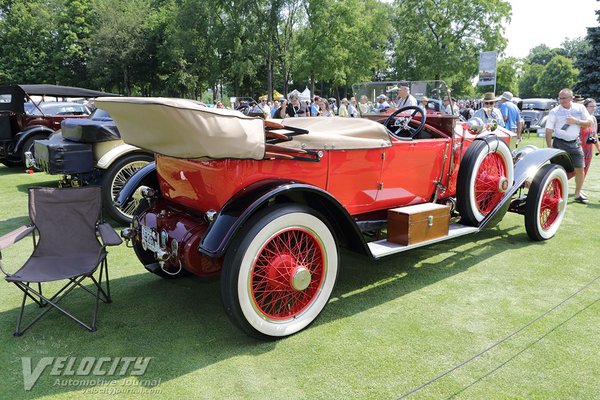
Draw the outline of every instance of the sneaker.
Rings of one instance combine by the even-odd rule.
[[[590,201],[588,199],[583,197],[581,195],[574,198],[575,202],[577,202],[582,204],[586,204]]]

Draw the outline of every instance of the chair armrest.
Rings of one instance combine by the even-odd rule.
[[[35,230],[35,225],[25,225],[27,226],[22,226],[0,237],[0,251],[8,247],[17,242],[28,235]]]
[[[115,230],[113,229],[111,225],[107,223],[103,223],[98,226],[98,231],[100,234],[103,244],[107,246],[113,246],[121,244],[122,240]]]

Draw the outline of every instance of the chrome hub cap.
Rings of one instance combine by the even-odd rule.
[[[306,289],[310,285],[311,279],[311,275],[309,271],[306,267],[302,266],[297,266],[291,275],[291,285],[294,290],[301,291]]]

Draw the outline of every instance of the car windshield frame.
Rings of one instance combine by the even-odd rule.
[[[79,103],[73,102],[54,102],[40,102],[36,103],[30,102],[24,103],[24,108],[27,115],[34,116],[58,116],[67,115],[71,116],[76,115],[83,115],[88,116],[91,114],[88,108]],[[71,112],[70,108],[76,109]]]
[[[398,98],[398,94],[400,86],[408,86],[410,89],[410,94],[419,101],[422,96],[426,96],[430,100],[436,100],[443,104],[444,98],[451,98],[451,91],[447,84],[442,80],[420,81],[415,81],[400,80],[394,81],[364,82],[352,85],[354,96],[358,101],[364,94],[371,105],[377,104],[377,98],[382,95],[393,102]],[[458,117],[457,107],[452,109],[452,114],[446,114],[449,116],[454,116]],[[380,113],[376,110],[368,114],[376,114]],[[442,106],[442,112],[445,111]]]

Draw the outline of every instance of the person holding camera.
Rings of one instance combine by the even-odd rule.
[[[585,180],[584,167],[584,157],[582,145],[579,133],[582,127],[590,127],[592,124],[591,116],[584,105],[573,102],[573,93],[571,89],[566,88],[559,91],[559,105],[554,108],[550,111],[546,122],[545,129],[546,142],[547,146],[557,148],[565,151],[570,155],[575,171],[575,201],[580,203],[587,204],[588,200],[587,195],[581,191]]]
[[[305,102],[301,102],[296,94],[289,94],[289,103],[285,102],[285,98],[281,105],[279,113],[275,113],[275,118],[298,117],[303,117],[308,116],[307,106]]]
[[[596,104],[595,100],[591,98],[583,99],[583,104],[586,108],[592,119],[592,125],[589,127],[582,127],[580,131],[580,138],[584,154],[584,175],[587,176],[587,172],[591,163],[594,152],[594,146],[596,149],[596,155],[600,154],[600,144],[598,143],[597,126],[597,121],[594,115],[593,115],[596,108]]]

